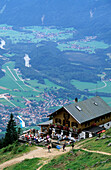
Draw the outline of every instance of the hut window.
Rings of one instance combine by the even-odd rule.
[[[104,120],[105,118],[105,116],[103,116],[102,115],[101,120]]]
[[[70,115],[68,113],[64,113],[64,117],[66,120],[70,118]]]
[[[70,121],[63,120],[63,126],[67,126],[70,127]]]
[[[78,124],[76,122],[72,122],[71,124],[72,128],[74,126],[78,127]]]
[[[86,122],[85,125],[85,127],[90,126],[90,122]]]
[[[105,118],[110,118],[110,114],[109,114],[105,116],[107,117]]]
[[[61,125],[61,119],[57,118],[55,119],[55,123],[60,123]]]
[[[96,118],[95,121],[95,123],[99,122],[99,118]]]

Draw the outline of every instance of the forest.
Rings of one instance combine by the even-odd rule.
[[[14,53],[16,53],[16,54],[13,58],[13,59],[16,63],[16,68],[20,68],[21,71],[23,75],[24,76],[28,78],[40,80],[40,81],[46,78],[64,87],[68,86],[68,88],[71,87],[70,81],[73,79],[74,79],[87,82],[93,82],[95,83],[101,79],[96,75],[99,73],[99,69],[93,69],[89,67],[88,63],[79,65],[75,65],[71,63],[73,62],[69,60],[68,57],[66,58],[65,54],[56,48],[56,44],[51,42],[43,42],[43,45],[37,48],[35,45],[31,45],[31,46],[27,44],[27,51],[31,59],[30,64],[31,62],[31,67],[29,68],[25,67],[24,64],[23,52],[25,51],[26,45],[22,44],[22,52],[16,48],[17,46],[12,45],[11,49],[12,48],[14,49]],[[99,64],[100,63],[98,63],[97,68]]]

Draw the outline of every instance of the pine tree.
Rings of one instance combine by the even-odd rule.
[[[11,114],[10,117],[10,119],[7,125],[7,127],[5,137],[5,146],[9,145],[10,144],[11,144],[18,139],[16,127],[16,123],[14,119],[13,114]]]
[[[3,148],[4,144],[4,139],[2,139],[4,138],[0,139],[0,149]]]

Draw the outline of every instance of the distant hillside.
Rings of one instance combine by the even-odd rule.
[[[79,0],[55,0],[35,0],[31,1],[27,0],[5,0],[2,2],[0,2],[0,24],[6,23],[6,24],[18,26],[33,25],[51,25],[67,27],[73,26],[75,28],[80,31],[80,34],[76,36],[80,36],[81,34],[88,35],[102,34],[103,38],[108,41],[110,42],[109,36],[111,35],[110,26],[111,26],[111,22],[110,18],[111,14],[111,1],[109,0]]]

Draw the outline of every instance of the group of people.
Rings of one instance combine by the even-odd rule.
[[[26,135],[22,135],[22,139],[27,141],[31,141],[29,140],[34,141],[37,143],[40,142],[44,140],[42,135],[38,136],[40,135],[36,136],[31,135],[33,134],[24,134]]]
[[[63,152],[66,151],[66,141],[65,143],[64,141],[63,145],[62,149],[63,147]],[[51,150],[51,146],[49,144],[48,147],[48,152],[52,152],[49,150]],[[72,142],[71,147],[72,145],[72,151],[74,148],[74,142]],[[60,147],[59,148],[60,150]]]
[[[51,137],[53,140],[55,135],[57,138],[57,142],[60,143],[60,141],[64,141],[63,145],[62,146],[63,152],[66,151],[66,145],[68,144],[69,146],[69,143],[72,147],[72,149],[74,148],[74,144],[75,140],[74,139],[70,139],[72,138],[65,135],[63,136],[62,132],[61,134],[56,134],[54,130],[52,130],[52,135],[51,133],[44,137],[42,133],[36,132],[36,134],[34,130],[34,132],[29,131],[29,132],[24,134],[23,136],[22,134],[22,138],[24,141],[28,141],[29,143],[29,145],[34,142],[34,143],[38,143],[43,142],[48,146],[48,152],[50,152],[51,148]],[[58,148],[61,149],[61,146]],[[67,140],[67,144],[66,142]]]
[[[66,143],[64,143],[63,146],[63,152],[67,150],[65,149],[66,147]],[[74,148],[74,142],[72,142],[71,147],[72,145],[72,151]]]
[[[31,142],[30,141],[33,143],[34,142],[35,143],[39,143],[44,141],[46,143],[50,143],[51,141],[51,139],[49,135],[48,134],[45,138],[42,133],[40,134],[41,133],[36,133],[35,135],[32,133],[28,133],[24,134],[19,138],[23,141]]]

